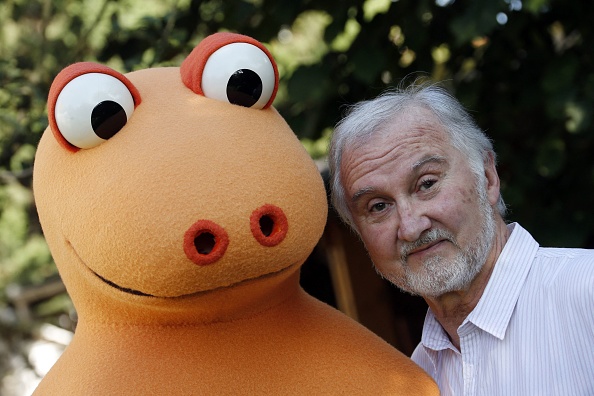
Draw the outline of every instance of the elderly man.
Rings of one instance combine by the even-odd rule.
[[[421,341],[411,357],[435,379],[443,395],[594,395],[594,250],[542,248],[518,223],[507,224],[504,219],[506,207],[501,197],[495,154],[490,140],[478,127],[459,102],[444,90],[434,85],[413,85],[405,89],[388,92],[375,99],[357,104],[337,126],[332,138],[329,159],[334,206],[344,220],[360,235],[379,274],[403,290],[423,297],[429,305]]]

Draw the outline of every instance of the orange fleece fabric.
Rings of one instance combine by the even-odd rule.
[[[139,70],[124,76],[135,92],[136,108],[120,131],[97,147],[72,151],[61,139],[54,121],[41,137],[35,161],[34,194],[47,242],[80,318],[72,343],[38,386],[35,395],[342,395],[438,395],[434,382],[409,359],[350,318],[306,294],[299,286],[299,269],[322,235],[327,215],[326,194],[317,168],[287,124],[272,106],[258,111],[198,95],[184,84],[178,67]]]

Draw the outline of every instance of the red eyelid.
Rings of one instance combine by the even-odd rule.
[[[48,117],[50,126],[54,136],[63,147],[72,152],[76,152],[81,149],[72,145],[63,137],[58,128],[55,116],[55,108],[58,97],[64,87],[75,78],[88,73],[100,73],[112,76],[121,81],[129,90],[133,98],[135,107],[141,103],[141,97],[137,88],[122,74],[106,66],[92,62],[79,62],[66,67],[56,76],[51,85],[48,97]]]
[[[204,93],[201,86],[202,76],[206,63],[212,54],[226,45],[234,43],[246,43],[254,45],[263,51],[269,58],[273,67],[275,76],[275,85],[270,99],[262,109],[265,109],[271,106],[278,90],[279,76],[277,65],[268,49],[258,41],[248,36],[235,33],[225,32],[220,32],[209,36],[200,42],[181,64],[180,71],[183,83],[195,93],[204,97]]]

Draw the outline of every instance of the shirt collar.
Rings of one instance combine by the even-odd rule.
[[[503,339],[522,288],[538,249],[539,245],[526,230],[516,223],[511,223],[508,227],[511,233],[497,261],[485,290],[477,305],[464,322],[461,327],[469,322],[498,338]],[[426,317],[421,342],[425,347],[436,350],[440,350],[449,348],[455,350],[447,335],[429,308]]]
[[[428,309],[423,327],[421,340],[421,344],[427,348],[438,351],[448,349],[456,350],[442,326],[438,322],[431,309]]]
[[[506,330],[519,297],[521,291],[537,252],[539,245],[526,230],[516,223],[507,225],[512,232],[497,261],[485,290],[475,309],[468,315],[467,320],[487,332],[500,339],[504,338]]]

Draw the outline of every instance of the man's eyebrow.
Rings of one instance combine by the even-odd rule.
[[[364,188],[363,188],[354,193],[351,199],[352,204],[353,203],[357,202],[360,198],[375,191],[375,188],[371,187],[366,187]]]
[[[442,156],[436,155],[430,155],[432,156],[425,157],[420,160],[416,162],[412,165],[412,170],[415,171],[422,167],[424,165],[428,163],[444,163],[446,162],[446,158]]]

